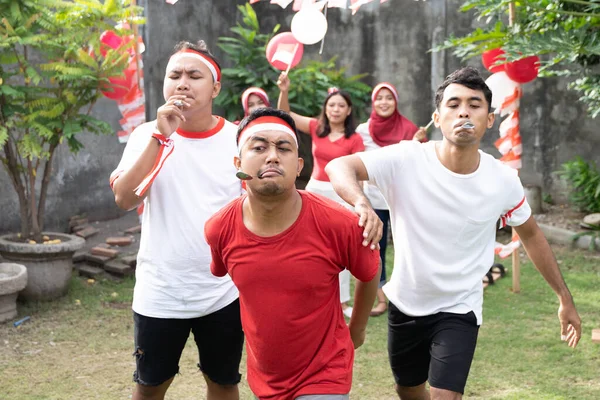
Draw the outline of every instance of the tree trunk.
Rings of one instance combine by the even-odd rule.
[[[32,234],[33,238],[37,243],[41,243],[42,241],[41,229],[38,223],[38,210],[36,206],[36,190],[35,186],[36,180],[36,171],[33,166],[32,160],[28,158],[27,163],[27,171],[29,178],[29,182],[30,190],[29,188],[30,199],[29,197],[30,205],[30,219],[32,227]]]
[[[14,188],[17,194],[19,202],[21,227],[21,237],[25,238],[29,237],[31,230],[31,222],[29,218],[30,213],[25,188],[21,179],[17,161],[16,154],[11,145],[10,134],[9,139],[4,146],[4,151],[6,155],[6,162],[5,166]]]
[[[45,163],[44,167],[44,171],[41,183],[41,188],[38,206],[38,225],[41,231],[43,231],[44,227],[45,210],[47,191],[49,186],[52,167],[53,157],[58,144],[51,144],[49,148],[49,156]]]

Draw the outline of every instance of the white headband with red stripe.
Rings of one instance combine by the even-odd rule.
[[[397,92],[395,88],[392,84],[386,82],[382,82],[375,86],[375,87],[372,92],[372,102],[374,102],[378,93],[381,89],[385,88],[391,91],[395,99],[397,105],[398,103],[399,97]]]
[[[248,99],[251,94],[253,94],[257,95],[262,98],[263,101],[266,101],[266,103],[269,103],[269,99],[267,94],[263,89],[256,87],[250,87],[243,92],[242,97],[241,99],[243,108],[245,113],[247,113],[248,109]]]
[[[199,60],[207,66],[211,72],[212,75],[215,82],[220,82],[221,74],[220,68],[218,66],[211,58],[197,51],[190,49],[184,49],[172,55],[168,63],[166,70],[169,71],[174,67],[174,64],[183,58],[191,58]]]
[[[264,116],[256,119],[251,122],[244,128],[240,134],[238,142],[238,151],[240,151],[244,145],[251,137],[257,133],[267,131],[280,131],[286,133],[292,137],[297,147],[298,145],[297,137],[291,126],[283,120],[274,116]]]

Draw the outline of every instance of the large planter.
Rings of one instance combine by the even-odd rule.
[[[15,235],[8,235],[0,236],[0,254],[5,260],[24,265],[27,269],[28,280],[25,289],[19,293],[19,297],[25,300],[53,300],[66,294],[73,267],[72,257],[74,253],[85,245],[85,239],[72,235],[49,232],[44,234],[49,236],[53,239],[60,239],[62,243],[54,244],[32,244],[16,242],[11,240]]]
[[[18,293],[26,287],[27,283],[27,271],[25,266],[13,263],[0,263],[0,323],[11,319],[17,316],[17,311],[16,302]]]

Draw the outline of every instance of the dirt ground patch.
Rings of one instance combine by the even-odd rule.
[[[577,232],[584,230],[580,225],[586,214],[573,208],[567,204],[554,205],[548,204],[544,204],[543,207],[544,213],[534,215],[537,222],[540,223]]]

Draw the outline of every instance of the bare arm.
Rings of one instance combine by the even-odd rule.
[[[353,310],[349,326],[351,336],[355,349],[361,346],[364,342],[366,334],[366,328],[372,306],[376,296],[381,274],[381,264],[378,271],[373,279],[368,282],[356,281]]]
[[[336,193],[345,201],[349,204],[355,207],[355,211],[360,217],[359,222],[359,226],[364,227],[364,237],[363,246],[371,244],[371,248],[376,248],[383,234],[383,225],[381,221],[377,216],[363,190],[363,185],[358,181],[364,181],[368,180],[368,174],[365,166],[359,156],[353,154],[335,159],[328,163],[325,169]]]
[[[125,172],[114,182],[113,189],[117,206],[122,209],[129,210],[134,208],[142,202],[146,195],[139,197],[135,194],[135,190],[150,171],[151,171],[159,152],[160,145],[156,139],[150,139],[149,143],[141,155],[132,168]]]
[[[358,155],[354,154],[337,158],[331,161],[326,165],[325,170],[335,190],[340,197],[348,203],[354,206],[363,203],[369,203],[367,198],[364,193],[362,184],[358,181],[366,181],[369,179],[367,170],[364,164]]]
[[[524,224],[514,228],[518,234],[530,258],[543,277],[548,283],[558,297],[560,304],[558,314],[561,326],[561,339],[566,341],[570,347],[575,347],[581,338],[581,321],[574,304],[573,299],[561,273],[553,253],[543,233],[537,224],[534,218],[530,217]]]
[[[278,100],[277,108],[283,111],[288,112],[293,119],[296,126],[298,130],[306,134],[309,134],[310,126],[310,122],[312,118],[304,116],[291,112],[288,95],[290,83],[289,79],[286,73],[282,72],[277,82],[277,84],[280,90],[280,94]]]
[[[118,207],[127,210],[133,209],[142,202],[145,196],[136,196],[135,190],[153,168],[159,153],[160,145],[158,141],[151,138],[148,144],[134,165],[117,178],[113,185],[113,191],[115,195],[115,201]],[[166,103],[157,109],[156,129],[164,136],[168,138],[179,126],[186,119],[183,115],[183,110],[191,105],[185,101],[186,95],[174,95],[169,98]],[[182,103],[176,106],[177,102]]]

